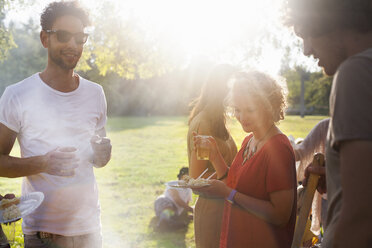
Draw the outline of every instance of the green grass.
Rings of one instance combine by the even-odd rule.
[[[157,196],[163,192],[165,182],[176,179],[179,168],[188,165],[186,148],[187,122],[187,117],[125,117],[121,118],[110,118],[107,127],[109,136],[113,145],[112,158],[107,167],[95,170],[98,183],[102,214],[102,226],[105,248],[144,248],[159,247],[163,248],[186,247],[195,247],[192,222],[187,229],[174,232],[162,233],[154,232],[152,228],[154,220],[153,202]],[[288,116],[279,126],[284,133],[296,137],[304,137],[316,123],[326,117],[320,116],[314,116],[302,118],[295,116]],[[0,193],[15,192],[18,196],[20,192],[21,179],[12,179],[0,178]],[[239,147],[246,134],[241,129],[240,125],[234,119],[228,122],[233,137]],[[17,224],[17,244],[13,247],[22,247],[20,220]],[[19,149],[16,145],[12,152],[13,156],[19,154]]]

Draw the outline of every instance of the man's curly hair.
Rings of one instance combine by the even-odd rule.
[[[43,31],[44,30],[50,30],[52,27],[56,19],[62,16],[69,15],[73,16],[81,20],[84,26],[85,27],[90,25],[90,21],[88,12],[80,6],[80,5],[78,1],[62,1],[60,2],[53,2],[48,5],[43,11],[41,15],[40,22]]]
[[[285,23],[287,26],[294,27],[297,32],[298,30],[301,36],[308,36],[315,37],[340,29],[348,29],[357,31],[363,33],[370,32],[372,29],[372,0],[287,0],[285,7],[286,14],[285,17]]]

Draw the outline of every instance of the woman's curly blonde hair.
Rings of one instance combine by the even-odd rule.
[[[273,122],[278,123],[279,121],[284,119],[285,111],[287,104],[286,100],[287,94],[287,89],[285,81],[282,79],[275,79],[271,76],[265,73],[256,70],[252,70],[247,72],[240,72],[235,75],[232,81],[233,85],[232,84],[231,97],[232,97],[236,94],[243,95],[249,98],[251,97],[257,100],[259,104],[262,104],[269,114],[271,114]]]

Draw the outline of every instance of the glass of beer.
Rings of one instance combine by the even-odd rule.
[[[209,151],[208,141],[208,137],[210,136],[203,135],[199,135],[200,138],[201,136],[201,140],[197,148],[197,160],[209,160],[210,150]]]

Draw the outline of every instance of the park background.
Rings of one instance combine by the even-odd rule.
[[[174,180],[180,167],[188,165],[186,148],[187,116],[190,110],[189,103],[198,96],[209,71],[218,63],[229,63],[243,69],[256,68],[286,80],[288,88],[288,104],[287,117],[279,126],[284,133],[296,137],[304,137],[317,122],[328,115],[328,100],[332,78],[323,75],[315,60],[303,56],[301,42],[290,29],[284,26],[285,12],[283,8],[284,0],[219,0],[157,0],[125,0],[121,1],[105,0],[95,1],[81,0],[91,13],[93,28],[88,29],[90,36],[77,69],[79,75],[103,85],[108,103],[108,135],[113,145],[113,156],[107,168],[96,170],[101,202],[104,247],[194,247],[192,222],[188,229],[167,233],[155,233],[151,227],[154,221],[153,202],[157,196],[163,192],[165,181]],[[7,86],[45,69],[47,57],[46,50],[40,45],[39,34],[40,30],[39,17],[42,10],[51,0],[0,0],[0,95]],[[13,192],[20,194],[21,179],[0,179],[0,193]],[[228,119],[228,125],[239,148],[245,135],[236,120]],[[21,230],[17,222],[17,241],[14,247],[22,247]],[[19,157],[19,148],[17,144],[11,153]]]

